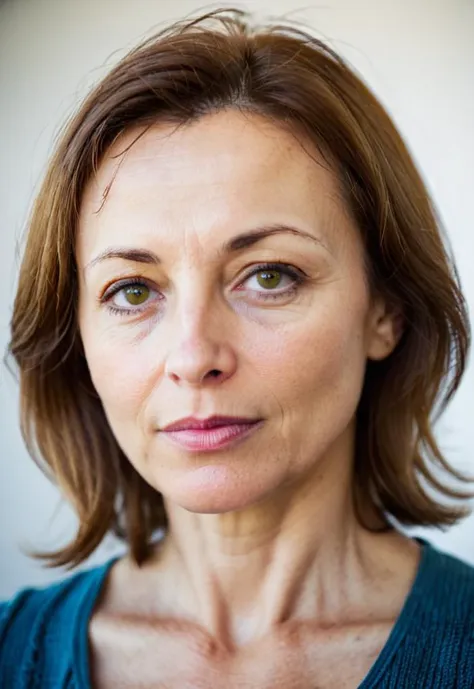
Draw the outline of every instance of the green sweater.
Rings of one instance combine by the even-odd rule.
[[[456,558],[441,552],[423,539],[417,539],[422,545],[422,556],[414,583],[387,642],[359,688],[414,689],[474,689],[474,568]],[[73,575],[61,582],[43,589],[24,589],[8,602],[0,605],[0,689],[90,689],[88,650],[88,621],[107,573],[114,559],[104,565]]]

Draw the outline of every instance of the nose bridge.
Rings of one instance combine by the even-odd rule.
[[[174,320],[180,338],[184,344],[188,341],[200,341],[202,337],[210,340],[213,332],[213,323],[215,319],[215,312],[218,306],[215,290],[211,284],[203,280],[201,276],[195,273],[195,277],[189,275],[187,280],[182,282],[176,294]]]
[[[170,335],[170,344],[165,369],[168,376],[175,382],[197,385],[202,384],[205,380],[222,381],[231,376],[235,368],[236,358],[231,345],[227,340],[225,327],[219,302],[211,286],[196,278],[194,282],[189,279],[177,292],[172,315],[172,327]]]

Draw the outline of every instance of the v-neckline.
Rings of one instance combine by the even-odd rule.
[[[426,592],[426,583],[431,561],[435,551],[431,544],[423,538],[416,537],[413,539],[421,545],[421,552],[416,574],[401,610],[390,633],[388,638],[368,672],[357,689],[374,689],[382,678],[384,673],[410,627],[412,621],[416,614]],[[73,645],[72,672],[76,682],[77,689],[92,689],[90,662],[89,637],[89,626],[93,612],[99,597],[104,587],[111,569],[120,556],[116,556],[103,565],[97,568],[94,579],[87,591],[87,598],[84,604],[80,608],[73,623],[74,634]]]

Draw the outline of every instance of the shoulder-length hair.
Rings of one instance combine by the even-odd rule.
[[[364,239],[369,287],[403,310],[406,329],[394,352],[385,361],[369,363],[358,409],[352,492],[359,519],[364,522],[364,506],[370,505],[390,529],[390,516],[405,525],[451,525],[469,512],[460,502],[471,494],[446,480],[470,481],[447,463],[435,439],[432,426],[460,384],[470,344],[468,317],[458,277],[430,197],[404,142],[384,108],[344,60],[320,40],[301,30],[279,24],[253,28],[245,11],[219,10],[172,25],[134,49],[95,87],[65,129],[50,163],[31,215],[12,318],[10,351],[20,370],[21,428],[28,450],[72,502],[80,520],[76,536],[65,548],[42,555],[54,566],[79,564],[96,548],[110,529],[124,536],[137,563],[146,559],[155,530],[168,526],[162,497],[143,480],[122,452],[110,428],[88,371],[77,323],[78,282],[75,258],[75,238],[83,190],[112,143],[130,126],[146,128],[158,122],[184,124],[210,113],[230,108],[262,115],[303,136],[325,156],[338,178],[348,206]]]

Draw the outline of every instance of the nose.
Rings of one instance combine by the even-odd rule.
[[[222,323],[216,323],[216,318],[205,309],[201,309],[199,313],[181,317],[171,337],[172,343],[165,362],[165,375],[176,384],[183,386],[198,387],[221,384],[232,376],[236,370],[237,360],[236,354],[231,344],[225,337]]]

